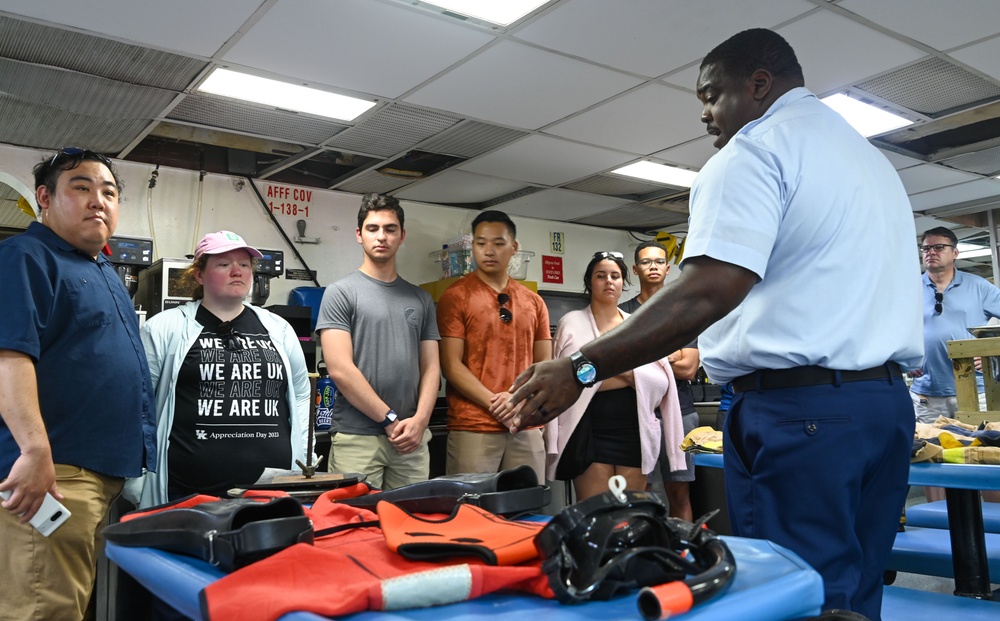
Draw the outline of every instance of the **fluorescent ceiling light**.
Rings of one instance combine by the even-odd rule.
[[[237,72],[217,67],[197,89],[200,91],[295,111],[346,121],[351,121],[377,104],[373,102],[336,94],[307,87]]]
[[[424,2],[458,14],[482,20],[502,26],[507,26],[546,3],[548,0],[434,0]]]
[[[957,249],[960,254],[958,258],[965,259],[987,256],[991,256],[992,252],[990,248],[972,244],[963,243],[959,242]]]
[[[640,161],[612,171],[612,173],[666,184],[681,187],[691,187],[698,172],[646,161]]]
[[[913,124],[913,122],[883,109],[860,101],[843,94],[838,93],[820,100],[826,104],[842,116],[865,137],[879,134]]]

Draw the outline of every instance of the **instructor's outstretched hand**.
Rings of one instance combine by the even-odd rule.
[[[498,413],[497,418],[509,426],[512,433],[525,428],[542,424],[556,417],[576,402],[582,391],[582,386],[576,381],[571,363],[568,357],[537,363],[532,365],[518,376],[510,390],[512,394],[505,406],[503,412]]]

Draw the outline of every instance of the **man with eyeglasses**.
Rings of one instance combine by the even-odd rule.
[[[922,367],[910,373],[915,378],[910,389],[917,421],[931,424],[940,416],[953,418],[957,410],[956,390],[952,362],[947,353],[946,341],[971,338],[967,328],[983,325],[994,317],[1000,317],[1000,289],[978,276],[957,270],[955,265],[959,255],[957,235],[946,227],[935,227],[925,232],[921,241],[920,250],[925,270],[923,277],[923,333],[925,356]]]
[[[635,248],[633,271],[639,279],[640,293],[619,305],[622,310],[630,314],[634,313],[657,292],[662,289],[670,269],[665,246],[657,241],[645,241]],[[694,403],[691,382],[696,376],[701,362],[696,340],[667,357],[673,371],[677,386],[677,394],[681,409],[683,430],[685,435],[697,427],[699,418]],[[687,469],[671,471],[665,447],[660,452],[658,470],[663,480],[669,508],[670,516],[692,521],[693,516],[690,500],[689,485],[694,479],[693,455],[687,454]]]
[[[439,347],[433,300],[427,292],[398,276],[396,256],[405,238],[405,214],[397,198],[371,193],[363,195],[357,219],[356,238],[364,253],[361,267],[326,288],[315,329],[320,336],[323,358],[339,393],[332,412],[332,443],[329,462],[330,471],[364,473],[369,484],[387,490],[428,479],[430,464],[428,444],[432,434],[427,428],[440,388]]]
[[[771,540],[796,552],[822,575],[826,609],[851,610],[876,621],[881,617],[882,582],[905,500],[915,420],[902,372],[918,367],[922,358],[919,265],[911,244],[916,237],[911,206],[898,175],[884,155],[805,87],[802,69],[788,41],[772,30],[756,28],[740,32],[714,48],[701,62],[695,90],[702,105],[701,118],[719,151],[701,169],[691,189],[690,223],[681,275],[613,331],[583,346],[572,356],[533,366],[518,377],[509,404],[513,428],[551,419],[575,402],[585,386],[673,352],[698,336],[703,366],[716,383],[732,382],[735,395],[724,426],[724,463],[728,511],[734,535]]]
[[[132,301],[105,253],[107,242],[116,230],[122,185],[112,162],[102,155],[85,149],[67,148],[34,166],[35,196],[42,217],[21,234],[0,242],[0,267],[4,272],[4,303],[0,305],[0,490],[11,494],[0,506],[0,574],[3,578],[0,619],[83,619],[91,598],[99,553],[98,532],[126,479],[156,468],[155,418],[150,377]],[[28,524],[49,492],[69,510],[71,516],[46,538]]]
[[[545,474],[545,455],[542,428],[534,428],[517,435],[510,434],[507,427],[496,420],[494,413],[505,405],[509,396],[508,388],[519,372],[532,363],[551,359],[552,349],[548,311],[541,297],[508,275],[508,265],[518,249],[515,224],[505,212],[489,210],[480,213],[472,222],[473,248],[476,270],[449,286],[438,302],[437,317],[441,340],[442,372],[447,380],[448,426],[446,469],[448,474],[497,472],[523,465],[532,466],[541,482]]]

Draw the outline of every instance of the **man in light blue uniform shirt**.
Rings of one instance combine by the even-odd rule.
[[[880,619],[883,577],[906,496],[910,449],[915,425],[912,404],[901,373],[918,367],[922,358],[919,263],[912,247],[916,237],[911,207],[896,171],[878,150],[806,89],[801,68],[788,42],[770,30],[754,29],[739,33],[714,49],[702,62],[697,85],[703,120],[719,151],[700,172],[692,189],[690,230],[680,277],[652,297],[627,322],[568,357],[534,365],[518,377],[508,410],[514,429],[553,418],[572,404],[591,379],[609,377],[678,349],[698,336],[703,365],[715,383],[733,382],[735,396],[723,430],[727,502],[734,534],[771,540],[798,553],[823,576],[826,609],[849,609],[875,620]]]
[[[978,276],[959,271],[954,267],[958,256],[958,240],[954,232],[944,227],[936,227],[925,232],[921,244],[921,252],[926,270],[923,276],[923,301],[925,358],[923,366],[912,374],[916,379],[912,382],[911,391],[917,421],[930,424],[940,416],[953,417],[957,410],[956,389],[952,362],[947,353],[946,341],[972,338],[968,328],[984,325],[993,317],[1000,317],[1000,289]]]

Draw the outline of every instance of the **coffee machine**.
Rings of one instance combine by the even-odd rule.
[[[116,236],[109,239],[105,251],[109,260],[116,268],[120,278],[128,291],[130,297],[134,297],[138,287],[138,273],[152,264],[153,239],[144,237],[130,237]]]
[[[270,292],[270,280],[274,277],[281,276],[284,271],[283,251],[259,249],[263,256],[257,260],[254,272],[251,293],[251,305],[261,306],[266,302]]]
[[[120,278],[130,297],[134,299],[139,285],[139,273],[152,266],[153,244],[153,239],[144,237],[132,237],[116,236],[109,239],[104,251],[110,261],[115,267]],[[145,310],[137,309],[141,325],[145,317]]]

